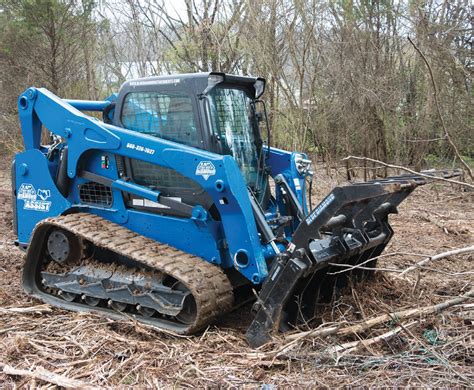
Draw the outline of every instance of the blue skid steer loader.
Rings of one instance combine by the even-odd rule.
[[[361,264],[371,269],[393,235],[387,216],[397,211],[397,207],[424,179],[417,176],[403,176],[365,183],[336,187],[315,209],[307,210],[306,182],[313,176],[306,154],[271,147],[267,114],[261,97],[265,87],[265,79],[211,72],[142,78],[125,82],[119,92],[102,101],[65,100],[42,88],[29,88],[17,100],[25,150],[16,155],[12,168],[15,231],[18,237],[17,245],[26,250],[22,281],[26,292],[51,305],[70,310],[98,313],[116,319],[131,317],[146,324],[183,334],[195,333],[229,311],[240,301],[258,292],[252,311],[254,316],[246,335],[249,344],[254,347],[265,344],[274,332],[305,318],[313,318],[322,301],[332,295],[335,286],[343,286],[347,278],[331,275],[338,263]],[[354,269],[352,276],[368,276]],[[85,112],[99,112],[94,117]]]

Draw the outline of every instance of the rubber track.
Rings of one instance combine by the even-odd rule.
[[[219,315],[223,314],[231,309],[233,305],[233,290],[230,282],[222,270],[200,258],[189,254],[168,245],[157,242],[95,215],[84,213],[75,213],[46,219],[37,224],[34,230],[48,226],[64,229],[91,242],[95,245],[127,257],[134,261],[165,273],[180,281],[189,289],[196,301],[197,311],[195,322],[186,327],[183,323],[183,329],[177,333],[191,334],[205,327]],[[157,327],[160,321],[157,319]],[[135,316],[138,321],[139,316]]]

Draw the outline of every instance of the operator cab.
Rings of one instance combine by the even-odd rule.
[[[262,207],[268,200],[269,195],[268,176],[265,166],[265,154],[258,124],[267,114],[257,112],[257,106],[262,103],[258,98],[264,93],[265,79],[232,75],[220,73],[197,73],[150,77],[128,81],[121,86],[113,119],[113,124],[128,129],[219,154],[232,155],[236,161],[249,188]],[[200,204],[209,209],[213,206],[210,197],[196,182],[165,167],[150,164],[140,160],[124,159],[123,166],[128,178],[139,184],[155,188],[167,196],[179,196],[183,202],[190,204]],[[133,206],[133,199],[129,199],[129,204]]]

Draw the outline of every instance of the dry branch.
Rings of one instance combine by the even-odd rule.
[[[310,338],[319,338],[333,335],[340,336],[346,336],[360,333],[381,324],[391,321],[398,321],[439,312],[455,305],[462,303],[470,298],[474,297],[474,289],[465,294],[435,305],[419,308],[415,308],[384,314],[364,321],[358,324],[344,327],[340,324],[324,328],[319,327],[313,330],[291,334],[284,338],[292,341],[275,350],[266,352],[258,352],[247,354],[247,358],[258,360],[275,359],[291,350],[296,346],[298,342]],[[390,337],[390,333],[385,337]],[[376,337],[374,342],[378,341]]]
[[[430,262],[442,259],[450,256],[467,253],[474,252],[474,245],[471,246],[457,249],[445,252],[432,256],[430,256],[422,260],[402,271],[400,274],[396,275],[397,279],[403,277],[405,274],[425,265]]]
[[[403,330],[412,326],[418,322],[414,321],[404,326],[399,326],[389,331],[377,336],[368,339],[358,340],[327,348],[321,355],[335,355],[352,353],[361,348],[366,348],[371,345],[375,344],[381,341],[387,340],[391,338],[399,333]]]
[[[6,314],[9,313],[39,313],[37,314],[52,312],[52,310],[50,306],[46,304],[42,304],[42,305],[33,306],[29,307],[25,307],[5,308],[0,308],[0,313]]]
[[[355,269],[374,270],[381,270],[381,268],[376,268],[364,267],[364,265],[375,260],[387,257],[394,256],[404,255],[413,256],[422,256],[427,257],[427,255],[425,254],[406,252],[402,252],[396,251],[398,252],[387,253],[374,257],[368,259],[361,263],[355,265],[351,264],[343,263],[329,263],[329,265],[336,267],[340,267],[344,268],[342,271],[329,272],[328,275],[334,275],[342,273],[349,272]],[[385,269],[385,271],[390,272],[402,272],[401,270],[389,269],[390,270]]]
[[[355,333],[359,333],[381,324],[394,320],[402,320],[412,318],[416,316],[426,315],[439,312],[452,306],[463,302],[474,296],[474,290],[471,290],[465,294],[435,305],[418,308],[413,308],[381,315],[364,321],[358,324],[345,327],[338,325],[327,328],[313,330],[291,334],[285,337],[288,340],[293,340],[280,349],[283,350],[289,347],[289,345],[305,338],[312,337],[310,338],[322,337],[330,335],[345,336]]]
[[[88,385],[87,383],[74,379],[69,378],[61,375],[56,374],[41,367],[39,367],[32,371],[23,369],[18,369],[8,365],[0,363],[0,366],[3,365],[3,373],[7,375],[27,377],[28,378],[39,380],[59,386],[67,388],[76,389],[96,389],[99,387]]]
[[[474,180],[474,174],[469,166],[462,158],[457,147],[453,141],[450,134],[447,129],[443,116],[441,112],[440,105],[438,97],[438,88],[433,74],[432,69],[425,55],[416,44],[412,41],[410,37],[407,37],[409,41],[422,58],[427,67],[429,72],[430,78],[433,88],[435,104],[437,109],[438,116],[444,131],[445,138],[448,142],[452,148],[456,156],[467,171],[471,179]]]
[[[437,181],[441,181],[459,185],[467,187],[474,190],[474,185],[468,183],[450,179],[445,179],[447,178],[433,176],[418,172],[406,167],[401,166],[387,163],[374,159],[366,157],[352,156],[348,156],[341,160],[344,161],[353,160],[366,161],[376,163],[384,166],[390,168],[402,170],[410,173],[415,174],[421,177],[427,178],[431,180]]]

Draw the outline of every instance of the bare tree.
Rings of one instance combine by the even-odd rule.
[[[427,164],[445,164],[447,160],[456,161],[456,154],[468,164],[474,160],[472,129],[472,33],[471,6],[468,0],[438,1],[355,0],[322,2],[315,0],[184,0],[180,6],[164,0],[102,0],[96,8],[91,1],[66,0],[26,1],[0,0],[1,48],[0,54],[2,90],[0,114],[5,128],[13,128],[16,96],[30,84],[43,85],[60,94],[87,96],[96,99],[118,89],[126,79],[173,72],[219,71],[264,76],[267,80],[266,98],[274,145],[296,150],[316,152],[332,162],[349,153],[387,162],[398,162],[419,168]],[[419,46],[429,64],[438,88],[435,96],[424,62],[407,40],[410,35]],[[457,151],[447,145],[445,128],[449,130],[449,136]]]

